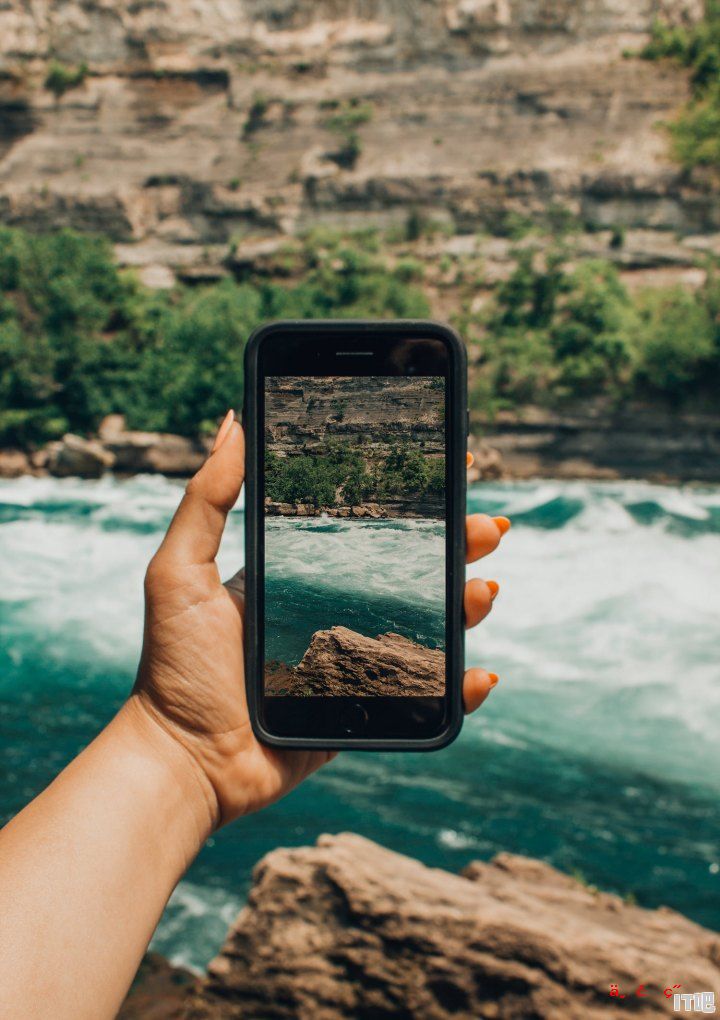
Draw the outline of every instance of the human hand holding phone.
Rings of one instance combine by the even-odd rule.
[[[146,615],[143,651],[134,692],[127,707],[147,738],[155,734],[161,748],[169,736],[181,750],[199,795],[205,798],[215,827],[274,802],[335,756],[332,751],[275,749],[258,742],[251,727],[246,699],[243,642],[243,599],[222,583],[215,561],[227,515],[237,500],[244,480],[245,454],[243,429],[230,412],[220,429],[213,453],[190,483],[160,548],[148,568],[146,580]],[[467,562],[479,560],[497,547],[510,522],[477,514],[466,517]],[[465,585],[464,606],[466,626],[474,627],[488,614],[497,591],[497,584],[474,578]],[[484,669],[470,668],[464,675],[463,700],[467,712],[479,708],[498,678]]]
[[[261,744],[253,733],[245,692],[243,640],[244,600],[222,584],[215,560],[228,513],[238,497],[243,482],[245,453],[243,432],[230,413],[221,427],[213,452],[190,484],[165,538],[147,572],[145,633],[140,667],[132,695],[99,735],[29,804],[0,831],[0,944],[0,1015],[13,1018],[45,1015],[115,1017],[173,889],[214,828],[278,799],[333,756],[331,751],[274,748]],[[477,560],[496,547],[508,522],[475,515],[467,519],[467,558]],[[474,627],[491,609],[494,585],[475,578],[465,586],[464,610],[467,624]],[[476,709],[488,694],[495,677],[481,669],[470,669],[464,676],[465,709]]]

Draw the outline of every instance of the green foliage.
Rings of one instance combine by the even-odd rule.
[[[720,83],[715,83],[687,105],[684,110],[670,126],[676,157],[682,165],[688,168],[699,165],[709,166],[720,170]]]
[[[323,127],[339,137],[339,149],[329,154],[330,158],[340,166],[347,169],[353,169],[362,151],[358,128],[372,119],[373,109],[371,104],[355,98],[342,102],[332,100],[324,104],[324,108],[331,111],[322,119]]]
[[[347,135],[372,119],[373,113],[372,103],[360,101],[357,97],[341,103],[331,101],[328,108],[332,111],[323,119],[323,125],[327,130],[342,136]]]
[[[642,57],[649,60],[672,59],[691,70],[692,97],[669,127],[676,157],[687,168],[704,165],[720,169],[720,0],[706,0],[704,18],[692,27],[674,27],[659,21],[655,23],[650,41],[641,53]]]
[[[89,72],[88,65],[84,62],[76,67],[71,67],[53,60],[49,66],[44,83],[44,87],[53,93],[57,99],[61,98],[66,92],[82,84],[85,80]]]
[[[678,287],[663,291],[647,292],[641,297],[640,310],[641,325],[639,333],[640,355],[638,375],[651,389],[670,394],[680,394],[698,380],[717,372],[720,355],[718,321],[717,316],[713,317],[707,302]]]
[[[526,249],[516,254],[516,267],[508,279],[499,285],[487,311],[467,317],[461,328],[475,338],[473,349],[477,363],[470,406],[485,411],[530,403],[550,406],[584,397],[601,396],[617,401],[638,397],[676,401],[699,396],[714,400],[720,388],[720,288],[712,274],[706,286],[694,293],[679,288],[643,292],[634,297],[624,287],[615,268],[607,262],[592,259],[573,267],[559,250],[543,258]]]
[[[391,447],[386,456],[372,465],[367,464],[360,448],[345,441],[330,441],[324,453],[311,456],[298,455],[281,458],[273,453],[266,454],[265,469],[266,493],[273,501],[310,504],[316,507],[353,506],[368,501],[394,500],[404,496],[419,496],[429,492],[442,493],[445,482],[444,460],[425,456],[422,452],[407,444],[397,444]]]
[[[266,458],[266,493],[273,500],[278,502],[311,504],[317,507],[334,505],[336,497],[336,493],[341,467],[332,457],[299,456],[280,459],[272,454]]]
[[[429,313],[425,297],[405,281],[406,273],[389,270],[376,254],[377,238],[369,231],[349,239],[327,232],[308,236],[293,253],[301,279],[292,288],[263,280],[237,284],[229,280],[213,286],[160,292],[141,287],[131,275],[118,271],[108,242],[67,231],[41,236],[0,228],[0,443],[26,445],[46,441],[67,431],[92,432],[106,413],[124,412],[131,427],[167,430],[196,436],[242,400],[244,340],[258,323],[276,317],[423,317]]]
[[[424,318],[430,313],[426,297],[411,282],[420,272],[420,265],[404,258],[391,270],[378,253],[378,233],[369,230],[349,236],[320,229],[289,245],[285,255],[296,282],[291,285],[251,276],[241,284],[228,280],[212,286],[153,292],[117,268],[108,242],[63,230],[47,236],[0,228],[0,444],[28,446],[61,436],[65,431],[94,432],[105,413],[124,412],[130,426],[196,435],[210,429],[229,406],[240,406],[244,340],[259,322],[278,317]],[[715,402],[720,398],[720,280],[712,271],[705,286],[694,292],[676,288],[630,295],[610,263],[590,260],[574,266],[561,248],[544,256],[527,249],[516,253],[514,270],[478,312],[468,313],[459,326],[471,343],[472,407],[487,409],[531,403],[550,405],[599,395],[617,401],[633,398]],[[347,486],[346,499],[358,502],[384,486],[360,460],[334,450],[324,476],[313,475],[312,492],[328,495],[328,486]],[[441,466],[414,458],[412,451],[400,451],[384,468],[388,491],[439,491]],[[335,420],[342,421],[346,410],[338,403]]]

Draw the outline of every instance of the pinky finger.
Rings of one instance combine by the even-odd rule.
[[[479,668],[471,668],[464,674],[463,689],[463,698],[466,715],[474,712],[485,700],[492,689],[498,682],[498,675]]]

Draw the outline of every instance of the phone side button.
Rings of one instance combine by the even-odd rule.
[[[356,703],[343,709],[340,718],[340,728],[342,733],[347,736],[358,736],[363,734],[367,725],[368,719],[368,714],[366,709],[360,704]]]

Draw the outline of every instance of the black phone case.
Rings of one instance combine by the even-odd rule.
[[[254,733],[261,742],[271,747],[317,750],[421,751],[437,750],[450,744],[459,735],[463,719],[462,683],[464,671],[463,591],[465,578],[466,447],[468,430],[467,392],[467,362],[464,344],[450,326],[425,320],[285,320],[265,324],[252,333],[245,350],[245,376],[243,417],[246,445],[245,517],[246,592],[244,629],[247,697],[250,720]],[[317,336],[319,332],[343,336],[384,333],[393,338],[412,337],[439,337],[447,342],[452,353],[452,366],[449,382],[450,435],[449,450],[451,465],[447,523],[452,522],[453,543],[446,567],[446,582],[449,595],[450,638],[447,648],[448,725],[442,733],[431,738],[407,739],[377,739],[354,737],[332,739],[287,737],[270,733],[263,727],[259,714],[259,705],[264,679],[261,669],[262,657],[258,636],[261,632],[258,610],[259,556],[258,535],[264,516],[258,484],[258,464],[263,452],[263,438],[257,429],[258,351],[264,340],[275,333],[289,333]]]

